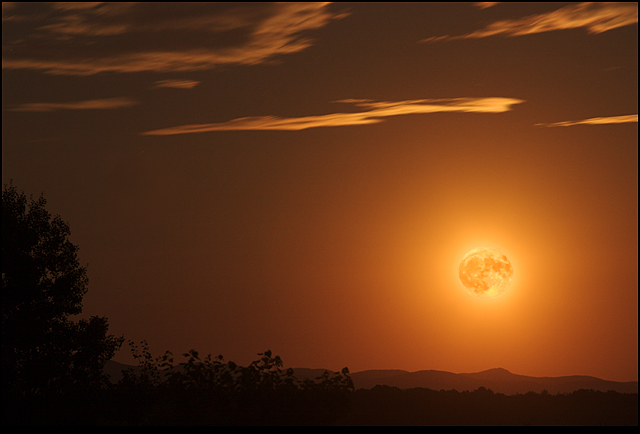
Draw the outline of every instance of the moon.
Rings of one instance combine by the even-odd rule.
[[[513,273],[513,268],[507,257],[498,250],[493,248],[485,247],[481,247],[472,250],[465,254],[459,266],[459,279],[468,294],[478,299],[488,300],[496,298],[504,294],[510,285]]]

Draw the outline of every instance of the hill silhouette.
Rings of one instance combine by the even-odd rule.
[[[396,387],[400,389],[423,388],[438,390],[473,391],[483,387],[497,393],[508,395],[523,394],[530,392],[541,393],[546,390],[549,394],[558,394],[571,393],[582,389],[599,391],[603,392],[612,391],[620,393],[638,393],[638,382],[620,382],[604,380],[596,377],[586,376],[537,377],[514,374],[504,368],[495,368],[475,373],[454,373],[446,371],[432,370],[424,370],[412,372],[401,370],[368,370],[352,373],[350,375],[356,389],[370,389],[376,386],[385,386]],[[105,366],[105,371],[111,378],[111,382],[118,382],[122,377],[122,370],[131,369],[135,371],[136,367],[119,363],[114,361],[109,361]],[[299,380],[319,378],[325,371],[336,373],[330,370],[306,368],[293,368],[294,376]]]
[[[281,390],[277,388],[263,396],[249,394],[249,401],[232,393],[227,398],[212,400],[211,396],[218,396],[220,390],[200,386],[199,368],[189,374],[197,383],[182,383],[165,388],[162,382],[154,386],[153,401],[149,404],[145,389],[133,389],[133,398],[128,389],[115,388],[124,392],[113,401],[112,420],[122,424],[176,424],[271,425],[397,426],[440,425],[468,426],[487,425],[545,425],[586,426],[637,425],[638,407],[637,382],[614,382],[586,376],[534,377],[513,374],[502,368],[463,374],[432,370],[412,372],[401,370],[369,370],[343,376],[344,382],[335,383],[329,379],[337,373],[322,369],[298,368],[288,369],[281,385],[290,384]],[[182,364],[163,372],[179,377],[190,368]],[[129,367],[111,362],[106,370],[113,372]],[[273,372],[266,372],[266,379],[275,379]],[[238,384],[238,378],[229,377],[230,382]],[[348,390],[341,386],[350,383]],[[123,418],[123,408],[128,416]],[[138,373],[144,378],[144,370]]]
[[[551,394],[564,393],[569,393],[582,389],[593,390],[605,392],[614,391],[621,393],[638,393],[638,382],[622,382],[610,381],[590,376],[537,377],[514,374],[505,369],[498,368],[474,373],[463,373],[457,374],[445,371],[427,370],[412,372],[392,370],[386,371],[364,371],[351,374],[356,389],[364,388],[368,389],[378,385],[385,385],[402,389],[420,387],[435,390],[443,390],[472,391],[482,387],[507,395],[522,394],[529,392],[541,393],[544,389]]]

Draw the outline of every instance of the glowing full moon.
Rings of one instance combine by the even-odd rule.
[[[459,267],[459,278],[467,293],[472,296],[479,299],[493,299],[503,294],[508,288],[511,282],[513,272],[513,268],[506,256],[496,249],[485,247],[470,250],[463,258]]]

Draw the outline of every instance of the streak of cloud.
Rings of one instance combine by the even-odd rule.
[[[494,6],[500,3],[498,2],[478,2],[474,3],[474,6],[479,8],[480,9],[486,9]]]
[[[447,40],[466,39],[476,39],[499,35],[511,37],[561,30],[580,28],[586,28],[589,34],[597,34],[617,28],[638,23],[638,3],[581,3],[579,4],[566,6],[551,12],[529,16],[517,19],[497,21],[481,29],[468,34],[457,36],[436,36],[425,39],[419,42],[435,42]]]
[[[179,126],[144,132],[143,135],[167,135],[186,134],[219,131],[275,130],[288,131],[297,131],[311,128],[345,126],[372,124],[382,122],[385,117],[412,114],[420,114],[444,112],[483,113],[499,113],[509,111],[513,105],[524,102],[523,100],[508,98],[455,98],[451,99],[425,99],[394,102],[378,102],[360,99],[351,99],[341,100],[335,102],[353,104],[370,110],[352,113],[334,113],[322,115],[287,118],[272,116],[246,117],[234,119],[223,123],[196,124]]]
[[[627,115],[604,117],[598,117],[585,119],[581,120],[571,121],[565,121],[553,123],[539,123],[535,126],[554,127],[563,127],[579,125],[599,125],[608,124],[631,123],[638,123],[638,114],[633,115]]]
[[[324,27],[332,20],[344,16],[329,12],[327,3],[236,4],[232,3],[184,3],[178,8],[171,4],[153,3],[92,3],[71,7],[65,3],[24,6],[17,4],[3,9],[3,69],[25,69],[38,70],[49,74],[86,76],[104,72],[125,73],[154,71],[159,72],[191,71],[209,69],[222,65],[251,65],[273,61],[279,56],[299,52],[311,46],[314,42],[305,36],[307,32]],[[54,57],[50,48],[56,48]],[[100,50],[91,49],[99,45]]]
[[[154,88],[169,88],[186,89],[190,89],[200,84],[200,81],[191,80],[169,79],[164,80],[156,81]]]
[[[43,102],[22,104],[16,107],[7,110],[9,111],[28,112],[48,112],[62,110],[84,110],[107,109],[116,109],[133,106],[139,103],[129,98],[108,98],[106,99],[99,99],[59,103],[47,103]]]

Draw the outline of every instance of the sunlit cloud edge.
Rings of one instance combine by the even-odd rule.
[[[490,98],[463,98],[411,100],[395,102],[379,102],[361,99],[351,99],[341,100],[335,102],[354,104],[360,107],[368,108],[368,111],[349,113],[342,112],[311,116],[284,118],[273,116],[243,117],[220,123],[194,124],[159,129],[140,133],[144,135],[168,135],[187,134],[220,131],[239,131],[262,130],[297,131],[312,128],[362,125],[380,123],[387,117],[411,114],[420,114],[450,112],[469,113],[499,113],[511,110],[513,105],[523,103],[521,99],[492,97]]]
[[[108,98],[104,99],[98,99],[58,103],[42,102],[21,104],[15,107],[8,109],[8,111],[23,112],[49,112],[61,110],[85,110],[108,109],[116,109],[133,106],[139,104],[137,101],[129,98]]]
[[[211,69],[224,65],[254,65],[269,62],[278,56],[296,53],[304,50],[313,45],[313,40],[303,36],[305,32],[323,27],[333,20],[344,18],[345,14],[334,14],[328,11],[328,3],[278,3],[273,6],[274,14],[244,27],[253,29],[244,45],[214,49],[195,47],[183,50],[169,50],[162,47],[144,51],[110,56],[78,57],[47,59],[35,57],[2,57],[2,68],[8,70],[17,70],[22,69],[35,70],[52,75],[86,76],[102,73],[173,72],[197,71]],[[65,36],[80,35],[98,37],[127,33],[127,26],[110,25],[106,27],[89,26],[74,14],[69,17],[81,21],[72,32],[69,21],[63,21],[54,25],[41,27],[40,30],[48,31],[55,35],[62,29]],[[124,4],[120,5],[116,4],[108,8],[127,8]],[[83,9],[90,9],[94,6],[88,6]]]
[[[580,28],[586,28],[589,34],[598,34],[621,27],[638,23],[638,3],[592,3],[586,2],[578,4],[566,6],[551,12],[529,16],[517,19],[497,21],[479,30],[463,35],[455,36],[445,35],[429,37],[418,42],[425,43],[431,43],[454,40],[467,39],[478,39],[498,35],[513,37],[546,32]]]
[[[579,125],[600,125],[609,124],[632,123],[638,123],[638,114],[634,114],[632,115],[627,115],[604,117],[597,117],[580,120],[570,121],[564,121],[552,123],[539,123],[535,126],[552,127],[563,127]]]
[[[201,83],[200,81],[183,79],[168,79],[164,80],[160,80],[155,82],[154,88],[165,88],[186,89],[191,89]]]

